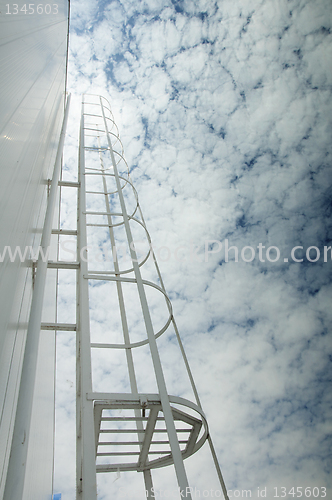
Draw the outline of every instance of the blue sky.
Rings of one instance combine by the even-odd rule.
[[[110,99],[131,173],[154,245],[171,249],[170,260],[160,251],[160,266],[211,429],[228,489],[253,489],[266,486],[272,499],[275,487],[330,487],[331,381],[331,253],[324,263],[323,246],[331,246],[331,160],[332,10],[329,0],[179,1],[75,1],[71,1],[71,24],[68,86],[74,97],[65,158],[65,178],[75,178],[80,92],[99,93]],[[70,431],[73,421],[74,338],[58,335],[59,368],[55,489],[65,500],[74,499],[74,474],[73,441]],[[125,479],[110,478],[100,483],[101,498],[118,498]],[[76,212],[71,197],[64,193],[63,226],[75,227]],[[190,473],[201,484],[214,481],[202,464],[189,465]],[[68,277],[62,277],[61,305],[68,304],[70,291],[74,286]],[[225,239],[240,250],[239,262],[235,262],[233,252],[225,263]],[[204,258],[205,241],[222,242],[222,249]],[[247,246],[255,248],[255,257],[250,263],[241,258],[241,249]],[[312,245],[322,253],[317,262],[309,262],[305,251]],[[272,246],[279,248],[280,257],[275,263],[267,260],[266,249]],[[73,321],[70,307],[60,308],[61,321]],[[174,259],[175,249],[184,247],[182,259]],[[290,251],[298,245],[295,255],[304,262],[293,262]],[[189,257],[190,249],[198,249],[196,259]],[[308,256],[314,261],[316,250],[312,249]],[[257,246],[264,247],[261,260]],[[271,261],[277,255],[271,250]],[[177,383],[169,376],[171,386]]]

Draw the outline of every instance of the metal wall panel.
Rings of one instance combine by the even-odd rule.
[[[33,4],[34,12],[29,11],[29,4],[17,4],[0,1],[0,213],[0,297],[0,498],[2,498],[10,449],[25,338],[32,291],[32,270],[27,253],[24,263],[18,257],[11,263],[8,252],[3,259],[4,248],[8,246],[14,251],[18,246],[24,254],[25,248],[30,245],[35,249],[39,246],[47,201],[47,179],[51,178],[64,111],[68,23],[68,0],[60,0],[55,3],[40,2]],[[27,476],[24,498],[47,499],[51,493],[53,450],[54,360],[54,335],[44,331],[39,348],[39,381],[36,387],[34,406],[34,427],[29,451],[27,469],[31,471]],[[42,449],[42,442],[49,443]]]

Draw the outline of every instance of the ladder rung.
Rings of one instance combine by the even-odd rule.
[[[76,331],[76,324],[64,323],[41,323],[41,330],[45,330],[64,331]]]
[[[97,453],[97,456],[115,456],[132,455],[138,455],[141,453],[139,452],[112,452],[108,453]]]
[[[54,229],[53,231],[52,229],[52,234],[64,235],[68,236],[70,235],[77,236],[77,230],[73,230],[59,229]]]
[[[123,428],[121,429],[102,429],[98,432],[101,433],[123,433],[121,434],[128,433],[145,433],[145,430],[133,429],[129,429]],[[176,429],[176,432],[182,433],[187,432],[185,433],[191,432],[192,428],[189,428],[185,429]],[[154,429],[154,433],[166,433],[168,429]]]
[[[78,262],[74,262],[58,261],[49,261],[48,264],[48,268],[55,269],[79,269],[80,265]]]
[[[59,181],[58,184],[59,186],[68,187],[76,187],[76,188],[80,187],[80,183],[78,182],[63,181]]]

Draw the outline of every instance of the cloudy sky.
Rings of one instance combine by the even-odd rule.
[[[68,86],[73,95],[72,116],[67,138],[64,179],[76,179],[80,92],[92,92],[109,98],[125,150],[126,157],[155,249],[159,249],[159,264],[202,401],[228,490],[250,489],[257,499],[257,488],[267,488],[267,499],[277,494],[291,500],[291,487],[318,487],[323,499],[323,487],[331,488],[331,388],[331,254],[330,249],[324,263],[324,246],[331,247],[331,162],[332,10],[330,0],[101,0],[72,0]],[[62,500],[75,500],[74,362],[75,352],[74,336],[58,334],[58,373],[55,492],[62,493]],[[189,483],[202,489],[219,488],[205,449],[188,465]],[[74,321],[74,308],[69,299],[76,278],[61,275],[59,321]],[[128,476],[111,474],[99,481],[100,499],[120,498]],[[75,228],[75,194],[63,190],[63,227]],[[96,289],[92,294],[97,310],[92,318],[96,325],[109,319]],[[128,480],[137,487],[134,498],[144,498],[143,480],[132,473]],[[186,393],[167,367],[171,393]],[[173,357],[171,340],[163,345],[167,358]],[[105,372],[96,372],[96,382],[105,383]],[[225,254],[225,243],[238,249],[238,259],[234,249]],[[111,376],[108,390],[113,392]],[[167,480],[161,474],[160,485]]]

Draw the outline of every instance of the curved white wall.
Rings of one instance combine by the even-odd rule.
[[[46,2],[34,4],[34,13],[19,11],[16,15],[14,5],[0,1],[0,220],[0,258],[6,246],[24,248],[30,245],[37,249],[40,241],[47,200],[47,179],[51,177],[64,113],[64,106],[69,6],[67,0],[60,0],[50,4],[51,13],[45,13]],[[0,264],[0,498],[2,498],[10,449],[15,413],[18,387],[32,290],[32,271],[28,261],[21,263],[18,257],[11,263],[7,253],[5,259]],[[50,499],[52,484],[54,392],[54,333],[42,332],[41,337],[39,363],[39,374],[34,403],[34,422],[27,466],[27,477],[24,499]],[[49,313],[48,321],[55,321],[55,302]],[[37,5],[43,5],[37,13]]]

